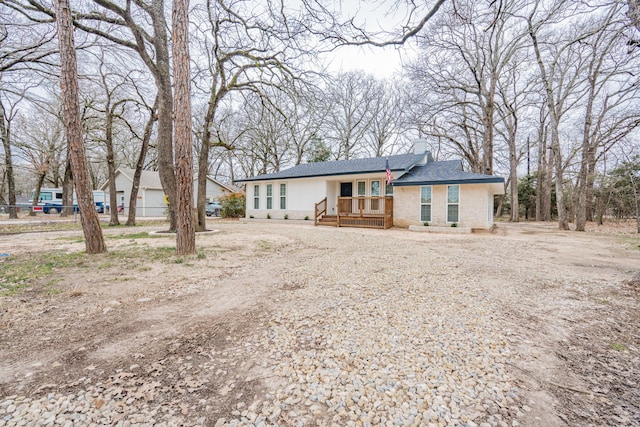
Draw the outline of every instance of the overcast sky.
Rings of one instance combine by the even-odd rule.
[[[379,78],[389,78],[401,71],[402,60],[406,61],[411,56],[407,53],[407,49],[400,51],[392,47],[381,48],[346,46],[337,50],[327,57],[327,61],[331,61],[329,67],[330,71],[338,72],[342,71],[361,70],[372,74]]]
[[[402,61],[406,61],[416,54],[409,45],[405,46],[391,46],[383,48],[366,46],[368,47],[345,46],[338,49],[327,56],[327,61],[331,61],[329,68],[333,72],[356,70],[362,70],[373,74],[379,78],[390,78],[401,70]],[[406,24],[408,13],[404,3],[378,1],[376,2],[351,1],[340,3],[345,17],[355,16],[354,21],[357,25],[379,35],[374,37],[378,42],[396,38],[390,34],[397,34],[399,28]],[[429,7],[425,5],[425,11]]]

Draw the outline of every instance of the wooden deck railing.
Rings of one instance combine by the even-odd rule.
[[[393,197],[338,197],[338,214],[337,216],[338,226],[364,227],[389,229],[393,224]]]
[[[318,221],[327,211],[327,200],[326,196],[323,200],[318,203],[315,204],[315,206],[314,225],[318,225]]]

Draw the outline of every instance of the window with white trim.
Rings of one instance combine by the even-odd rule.
[[[258,185],[254,185],[254,209],[256,209],[256,210],[260,208],[260,186]]]
[[[272,207],[273,185],[271,184],[267,184],[266,187],[266,208],[268,209],[272,209]]]
[[[358,197],[362,197],[366,196],[366,182],[364,181],[357,181],[357,195]]]
[[[447,189],[447,223],[455,223],[459,222],[459,202],[460,198],[459,189],[459,185],[450,185]]]
[[[421,186],[421,222],[431,222],[431,214],[432,192],[432,186]]]
[[[380,181],[378,180],[372,180],[371,183],[371,196],[374,197],[380,196]]]
[[[286,210],[286,183],[281,183],[280,186],[280,209],[284,210],[285,208]]]

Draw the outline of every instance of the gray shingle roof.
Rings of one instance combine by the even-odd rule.
[[[298,178],[314,177],[338,175],[346,175],[366,173],[385,172],[386,162],[388,158],[390,171],[407,171],[414,165],[423,159],[425,155],[431,156],[429,153],[417,154],[412,153],[392,156],[360,159],[354,159],[338,161],[317,162],[311,163],[301,164],[288,169],[273,173],[260,175],[243,179],[236,180],[236,182],[242,182]]]
[[[140,188],[158,189],[162,189],[162,187],[158,172],[156,171],[142,170],[139,184]],[[132,181],[136,170],[127,168],[121,167],[117,169],[130,180]]]
[[[459,159],[450,161],[444,161],[430,162],[423,166],[417,166],[413,168],[407,173],[392,182],[392,186],[434,185],[451,184],[495,183],[504,183],[503,177],[466,172],[462,168],[462,163]]]

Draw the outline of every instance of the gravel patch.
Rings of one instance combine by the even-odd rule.
[[[259,403],[257,411],[243,410],[236,419],[223,421],[231,425],[247,425],[264,421],[289,425],[461,425],[518,425],[515,419],[525,411],[520,399],[521,392],[507,372],[511,351],[508,337],[494,315],[495,309],[488,295],[475,287],[472,278],[457,276],[454,263],[439,258],[436,252],[424,247],[410,251],[393,241],[356,233],[344,233],[339,245],[332,239],[311,240],[319,248],[337,246],[314,254],[287,274],[288,287],[301,288],[295,292],[296,305],[273,316],[266,334],[261,338],[262,352],[269,362],[262,364],[276,378],[277,388],[271,392],[273,398]]]
[[[89,426],[94,425],[138,426],[208,425],[223,426],[476,426],[518,426],[531,410],[521,383],[511,374],[519,356],[516,349],[521,339],[505,317],[501,298],[486,285],[486,277],[460,267],[462,261],[451,255],[458,244],[464,254],[466,242],[476,246],[482,235],[432,235],[395,230],[390,231],[334,229],[294,224],[287,226],[255,223],[221,227],[222,233],[208,238],[241,239],[245,236],[277,235],[279,244],[258,240],[260,253],[230,278],[240,281],[250,268],[255,278],[265,264],[273,263],[277,287],[256,328],[226,335],[224,346],[205,340],[196,342],[197,351],[189,351],[160,361],[134,355],[135,365],[99,375],[89,366],[86,377],[60,387],[42,385],[35,393],[0,397],[0,426],[37,425]],[[157,293],[158,298],[200,296],[213,284],[204,279],[201,283],[185,283],[178,296],[171,287]],[[215,409],[216,397],[233,403],[229,408]],[[512,279],[507,268],[502,285]],[[521,244],[523,255],[534,246]],[[212,389],[213,377],[218,377],[218,387]],[[447,245],[448,251],[439,250],[439,245]],[[486,256],[491,256],[492,248],[486,248]]]

